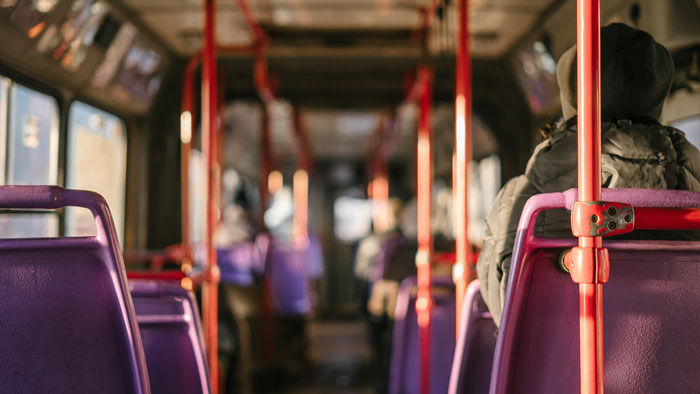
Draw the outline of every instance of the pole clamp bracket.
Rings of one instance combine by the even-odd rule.
[[[632,232],[634,228],[634,210],[631,205],[623,203],[600,201],[585,202],[581,201],[576,201],[573,207],[571,217],[572,232],[575,237],[589,237],[619,235]]]
[[[419,249],[416,254],[415,259],[415,265],[420,268],[421,267],[425,267],[429,266],[430,262],[430,252],[426,250]]]
[[[573,282],[577,283],[600,284],[605,283],[609,280],[610,262],[608,249],[604,248],[582,247],[574,247],[565,254],[563,260],[563,266],[570,274]]]

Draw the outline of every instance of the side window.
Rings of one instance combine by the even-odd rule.
[[[126,172],[126,152],[127,146],[125,125],[121,119],[114,115],[80,102],[73,102],[69,111],[67,144],[66,187],[72,189],[90,190],[101,194],[108,203],[120,240],[123,240]],[[93,235],[95,230],[91,213],[86,210],[67,207],[65,221],[67,236]]]
[[[10,101],[7,162],[7,174],[6,183],[16,185],[54,185],[57,181],[58,149],[58,127],[59,119],[57,103],[53,97],[32,90],[14,83],[11,88]]]
[[[686,134],[686,138],[697,147],[700,148],[700,114],[689,117],[673,122],[670,125],[682,131]]]
[[[5,177],[6,169],[5,165],[6,161],[6,140],[8,100],[10,81],[0,76],[0,185],[5,183]]]
[[[53,97],[13,83],[9,80],[0,78],[0,169],[2,173],[0,180],[3,184],[16,185],[54,185],[57,181],[59,112],[57,103]],[[49,237],[58,235],[58,218],[56,213],[50,212],[39,213],[33,212],[16,212],[11,214],[5,213],[0,214],[0,238],[23,237]]]

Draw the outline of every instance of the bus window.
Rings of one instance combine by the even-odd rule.
[[[14,83],[11,88],[8,137],[7,184],[22,185],[55,185],[57,181],[58,147],[58,107],[54,98]]]
[[[0,214],[0,238],[15,238],[38,237],[54,237],[58,236],[58,218],[56,214],[52,213],[13,213],[9,214]]]
[[[683,119],[681,119],[671,123],[671,127],[672,126],[684,132],[687,139],[697,147],[700,148],[700,115],[696,115]]]
[[[0,77],[0,184],[5,184],[5,164],[6,142],[7,113],[8,103],[9,80]]]
[[[351,243],[357,241],[370,234],[372,230],[373,206],[372,200],[368,200],[351,194],[358,194],[360,193],[351,191],[337,198],[334,203],[334,232],[336,237],[343,242]]]
[[[70,108],[69,114],[67,148],[66,187],[72,189],[90,190],[101,194],[109,205],[118,235],[123,240],[126,170],[126,151],[127,143],[124,123],[116,116],[80,102],[74,102]],[[66,236],[93,235],[95,230],[91,213],[84,209],[66,208]]]
[[[15,185],[35,185],[56,184],[57,178],[58,150],[58,105],[52,97],[12,83],[6,79],[0,79],[0,168],[4,177],[0,176],[1,183]],[[0,214],[0,238],[24,237],[49,237],[58,235],[58,218],[56,213],[24,213]],[[5,161],[5,146],[7,150],[7,156]]]

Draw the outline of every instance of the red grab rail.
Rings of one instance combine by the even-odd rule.
[[[577,0],[577,57],[578,147],[578,200],[583,203],[600,201],[602,197],[601,182],[601,106],[600,91],[601,87],[600,54],[600,7],[599,0]],[[581,394],[600,394],[604,393],[603,354],[603,284],[607,279],[609,264],[607,250],[602,247],[602,238],[598,236],[579,236],[579,246],[573,250],[571,254],[574,266],[581,270],[571,269],[572,279],[579,284],[580,354]],[[595,274],[588,276],[582,274],[586,272]]]
[[[455,140],[453,168],[455,222],[454,226],[456,245],[456,261],[453,270],[453,277],[456,287],[456,314],[460,315],[467,286],[473,278],[472,270],[470,265],[471,253],[468,236],[468,165],[471,154],[471,129],[470,125],[472,100],[471,93],[471,65],[468,24],[468,0],[459,0],[457,4],[458,12],[457,20],[458,24],[457,35],[455,92]],[[456,333],[459,333],[459,326],[461,319],[457,318],[456,323]]]
[[[432,68],[422,65],[418,71],[418,80],[421,85],[420,91],[418,136],[417,147],[417,199],[418,251],[416,256],[417,276],[417,287],[416,310],[419,329],[420,379],[420,393],[425,394],[430,394],[431,339],[430,335],[431,329],[430,325],[432,304],[431,295],[431,263],[433,247],[431,224],[432,176],[433,176],[432,163],[433,154],[432,149],[432,127],[431,123],[432,97]]]
[[[218,120],[218,98],[217,89],[218,85],[216,55],[215,0],[204,0],[204,37],[202,59],[202,152],[207,165],[206,177],[207,181],[207,204],[205,244],[206,250],[206,268],[211,275],[206,276],[211,280],[204,281],[202,285],[202,300],[205,344],[208,352],[212,393],[217,394],[219,386],[218,373],[218,274],[217,256],[213,239],[217,223],[217,213],[218,209],[216,205],[219,187],[217,154],[218,150],[217,126]]]

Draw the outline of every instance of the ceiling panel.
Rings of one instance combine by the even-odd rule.
[[[299,47],[301,51],[312,43],[317,46],[318,39],[323,40],[324,31],[333,32],[343,31],[347,40],[339,39],[335,36],[323,44],[333,51],[340,41],[346,47],[348,39],[355,49],[359,46],[382,48],[404,45],[419,45],[414,40],[401,43],[397,41],[374,42],[365,38],[372,32],[399,31],[409,32],[421,25],[422,11],[431,0],[247,0],[255,17],[267,28],[282,32],[285,47]],[[541,13],[552,4],[554,0],[471,0],[470,5],[471,10],[470,25],[471,31],[475,34],[473,48],[474,56],[497,57],[507,51],[520,36],[531,27]],[[202,15],[202,0],[125,0],[127,4],[175,50],[183,56],[193,53],[201,47]],[[250,43],[251,37],[242,17],[236,0],[218,0],[217,4],[218,14],[217,36],[221,44],[232,45]],[[441,28],[444,35],[441,45],[451,52],[453,45],[455,24],[453,19]],[[285,29],[290,32],[309,31],[316,35],[302,36],[296,41],[286,39]],[[454,19],[456,2],[452,1],[447,13]],[[362,40],[352,40],[353,32],[363,33]]]
[[[202,13],[195,11],[173,13],[150,13],[142,14],[143,21],[151,26],[156,33],[163,37],[168,45],[180,54],[185,55],[196,52],[201,46],[203,19]],[[251,40],[251,34],[243,22],[239,13],[231,11],[222,11],[217,14],[217,39],[220,44],[225,45],[248,44]]]

